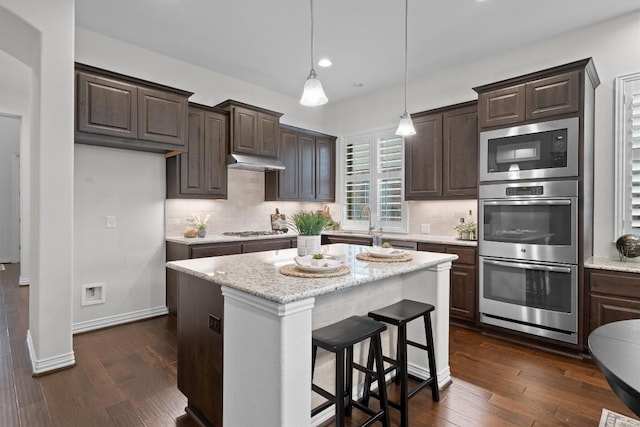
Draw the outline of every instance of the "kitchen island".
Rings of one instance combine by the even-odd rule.
[[[280,274],[280,267],[294,263],[297,249],[292,249],[169,262],[166,267],[178,271],[178,386],[189,400],[188,413],[207,425],[242,426],[256,425],[301,426],[317,424],[332,414],[324,412],[311,421],[312,394],[310,385],[311,371],[311,331],[353,315],[365,315],[370,311],[403,299],[412,299],[436,305],[433,321],[439,388],[451,382],[448,360],[449,268],[457,255],[410,251],[412,259],[406,262],[362,262],[356,256],[364,247],[353,245],[336,244],[323,246],[323,251],[344,263],[350,269],[347,275],[324,278],[301,278]],[[314,379],[321,384],[330,384],[333,370],[331,357],[319,354]],[[428,370],[427,358],[422,352],[409,352],[410,373],[426,377]],[[420,324],[408,330],[409,339],[424,342],[424,333]],[[383,343],[385,353],[391,353],[396,338],[387,333]],[[354,349],[355,358],[363,362],[367,356]]]

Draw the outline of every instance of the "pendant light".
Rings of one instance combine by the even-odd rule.
[[[313,4],[313,0],[310,0],[311,4],[311,70],[305,82],[302,96],[299,103],[305,106],[319,106],[328,102],[328,99],[324,92],[323,88],[314,68],[314,57],[313,53],[314,41],[314,23]]]
[[[410,136],[416,134],[411,118],[407,110],[407,97],[408,75],[407,67],[408,47],[407,49],[408,41],[408,0],[405,0],[405,71],[404,94],[404,111],[395,134],[399,136]]]

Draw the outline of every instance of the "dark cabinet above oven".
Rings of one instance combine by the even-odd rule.
[[[533,122],[543,119],[567,117],[581,114],[584,99],[585,79],[589,81],[588,85],[594,88],[598,86],[600,82],[591,58],[510,79],[474,88],[478,95],[478,116],[480,129],[511,126]]]

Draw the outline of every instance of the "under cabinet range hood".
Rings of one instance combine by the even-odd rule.
[[[228,168],[258,171],[280,170],[284,170],[285,166],[279,159],[275,158],[243,154],[234,154],[236,153],[227,155],[227,162]]]

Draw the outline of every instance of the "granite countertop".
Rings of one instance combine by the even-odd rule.
[[[239,242],[255,240],[287,238],[295,238],[298,234],[291,232],[283,234],[249,236],[245,237],[231,236],[220,234],[208,234],[203,238],[186,238],[182,236],[166,236],[166,241],[189,245],[232,242]],[[426,243],[442,244],[477,247],[477,240],[462,240],[454,236],[446,236],[427,234],[387,233],[382,233],[382,238],[393,240],[412,241]],[[371,237],[367,232],[335,230],[326,230],[321,234],[336,236]]]
[[[337,277],[319,278],[302,278],[286,276],[279,273],[280,267],[293,263],[298,251],[294,248],[281,250],[168,262],[166,267],[182,272],[277,303],[288,303],[368,283],[374,281],[424,269],[457,259],[457,255],[437,253],[409,251],[413,257],[412,261],[391,263],[383,262],[366,262],[358,260],[355,255],[364,249],[358,245],[333,244],[323,246],[323,252],[337,259],[343,260],[350,270],[349,274]]]
[[[454,236],[446,236],[427,234],[392,233],[382,233],[382,238],[384,239],[410,241],[425,243],[445,244],[477,247],[477,240],[462,240]],[[322,233],[326,235],[364,237],[371,237],[366,231],[359,232],[355,231],[329,230]]]
[[[273,239],[296,238],[298,234],[289,232],[288,233],[268,235],[258,235],[242,237],[238,236],[231,236],[220,234],[208,234],[203,238],[196,237],[194,238],[187,238],[183,236],[166,236],[165,240],[168,241],[188,245],[193,245],[214,243],[239,242],[257,240]]]
[[[625,261],[620,261],[619,258],[593,257],[586,261],[584,265],[586,268],[635,273],[640,273],[640,258],[636,259],[637,258],[628,259]]]

